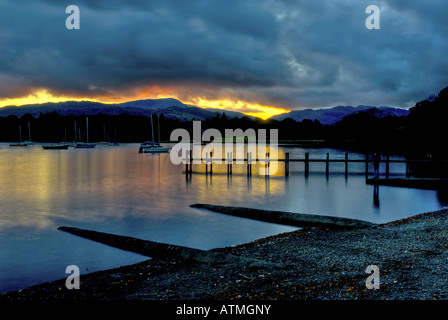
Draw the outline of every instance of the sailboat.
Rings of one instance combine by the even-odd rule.
[[[23,143],[23,144],[32,145],[33,145],[33,143],[31,139],[31,131],[30,122],[28,122],[28,136],[29,140],[25,140]]]
[[[117,142],[117,130],[115,127],[115,138],[113,143],[111,142],[108,143],[109,146],[117,146],[121,145]]]
[[[103,128],[104,140],[103,142],[99,142],[99,144],[101,144],[109,146],[116,146],[120,145],[116,142],[116,128],[115,131],[115,141],[113,142],[110,141],[110,138],[108,134],[107,135],[106,126],[107,125],[103,124]]]
[[[154,142],[154,135],[153,124],[152,113],[151,115],[151,120],[152,138],[153,142],[145,142],[140,145],[139,149],[139,153],[164,153],[168,152],[170,148],[168,147],[162,147],[159,142]],[[158,122],[158,128],[160,128],[159,121]],[[159,141],[160,139],[160,129],[159,131]]]
[[[22,141],[22,133],[21,126],[19,123],[19,138],[20,142],[18,143],[9,144],[11,145],[9,146],[16,147],[24,147],[28,146],[28,144],[23,142]]]
[[[93,143],[89,143],[89,132],[88,121],[88,117],[86,117],[86,124],[87,138],[85,144],[84,142],[80,142],[76,143],[75,148],[95,148],[96,146],[97,145]]]

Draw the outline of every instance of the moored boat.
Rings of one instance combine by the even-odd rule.
[[[148,141],[141,144],[139,148],[139,153],[164,153],[169,152],[170,148],[168,147],[162,147],[159,142],[154,142],[154,133],[152,115],[151,113],[151,122],[152,138],[153,142]],[[158,129],[160,129],[160,125],[158,125]],[[159,133],[159,140],[160,138],[160,131]]]
[[[142,143],[139,148],[139,153],[164,153],[168,152],[170,148],[161,146],[159,143],[149,142],[144,142],[146,143]]]
[[[16,144],[11,144],[8,146],[17,147],[25,147],[29,145],[26,143],[14,143]]]
[[[69,145],[70,144],[52,144],[48,145],[42,145],[43,149],[68,149]]]
[[[84,143],[80,142],[75,145],[75,148],[95,148],[96,146],[96,144],[92,143]]]

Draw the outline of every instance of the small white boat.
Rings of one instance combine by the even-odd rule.
[[[148,141],[141,144],[139,148],[139,153],[165,153],[169,152],[170,148],[168,147],[162,147],[159,142],[154,142],[154,133],[152,115],[151,113],[151,123],[152,137],[153,141],[151,142]],[[160,137],[160,132],[159,134],[159,139]],[[157,127],[160,128],[160,126]]]
[[[151,142],[144,142],[146,143],[142,143],[139,148],[139,153],[164,153],[169,152],[170,148],[161,146],[159,143]]]

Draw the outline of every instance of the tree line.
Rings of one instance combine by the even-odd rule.
[[[419,102],[411,109],[409,115],[400,117],[389,116],[380,118],[371,110],[347,116],[334,125],[323,125],[317,120],[296,121],[290,118],[282,120],[264,120],[248,117],[230,118],[224,113],[219,113],[201,122],[202,129],[215,128],[224,136],[226,129],[278,129],[279,140],[288,142],[309,140],[320,141],[321,145],[370,150],[379,149],[385,152],[406,153],[414,157],[448,158],[448,147],[445,137],[445,121],[448,115],[448,86],[437,95]],[[184,128],[192,134],[192,121],[183,121],[167,117],[161,112],[152,117],[125,114],[115,115],[100,114],[88,115],[89,127],[88,135],[90,142],[98,141],[118,142],[169,141],[173,129]],[[51,112],[34,117],[28,113],[20,118],[16,116],[0,117],[0,141],[6,142],[31,140],[41,142],[87,141],[87,115],[61,115],[56,112]]]

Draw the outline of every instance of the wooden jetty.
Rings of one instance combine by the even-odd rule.
[[[153,258],[172,258],[184,261],[188,261],[200,263],[212,263],[216,262],[229,263],[237,263],[242,264],[250,268],[265,267],[284,267],[282,264],[274,263],[262,260],[222,253],[210,250],[207,251],[198,249],[181,246],[162,243],[130,237],[72,227],[62,226],[57,229],[62,231],[91,240],[113,247],[147,256]]]
[[[255,220],[304,228],[307,227],[318,227],[336,229],[358,229],[376,226],[376,224],[369,222],[360,220],[341,217],[328,216],[320,215],[297,213],[278,211],[263,210],[243,207],[237,207],[221,206],[206,204],[194,204],[189,207],[208,210],[224,214]]]
[[[366,183],[370,185],[383,186],[389,186],[402,187],[413,188],[434,190],[441,189],[448,189],[448,179],[442,178],[373,178],[371,179],[367,179]]]
[[[347,177],[349,173],[349,163],[363,163],[365,168],[365,176],[368,180],[370,172],[370,164],[374,164],[374,160],[369,158],[367,154],[364,159],[349,159],[348,152],[343,159],[331,159],[328,152],[324,159],[311,159],[309,153],[305,153],[304,158],[298,159],[290,158],[290,153],[285,153],[284,159],[272,159],[267,152],[264,158],[253,157],[249,151],[244,158],[234,158],[231,152],[227,153],[225,158],[219,158],[213,157],[212,153],[206,155],[205,159],[201,158],[193,158],[192,150],[186,154],[185,163],[185,171],[187,177],[193,173],[193,164],[198,163],[200,164],[205,163],[205,174],[213,174],[213,163],[217,162],[226,164],[227,168],[227,174],[231,175],[233,171],[233,164],[244,163],[246,167],[247,176],[252,176],[252,166],[257,162],[262,164],[266,169],[266,174],[268,177],[270,164],[275,161],[284,163],[284,176],[290,176],[290,163],[301,162],[304,164],[304,173],[305,177],[309,177],[310,167],[310,163],[325,163],[325,174],[328,176],[330,172],[330,163],[344,163],[345,175]],[[406,178],[410,178],[412,174],[412,164],[424,164],[428,165],[439,164],[448,165],[448,160],[400,160],[390,159],[390,155],[386,155],[379,163],[384,163],[384,176],[386,179],[390,178],[390,165],[396,163],[405,164],[405,170],[404,174]]]

